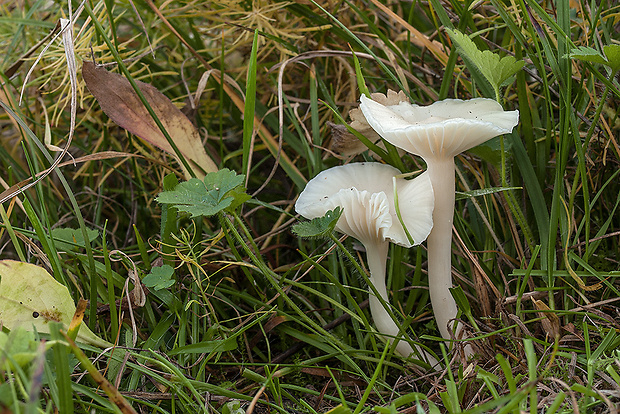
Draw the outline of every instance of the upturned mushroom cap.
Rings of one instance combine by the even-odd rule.
[[[393,145],[424,158],[453,157],[496,136],[508,133],[518,124],[519,111],[504,111],[499,103],[492,99],[478,98],[469,100],[451,99],[436,102],[428,106],[421,106],[404,102],[395,105],[385,106],[362,95],[360,107],[368,122],[376,132]]]
[[[297,200],[295,208],[298,213],[309,219],[322,216],[328,211],[338,206],[343,207],[343,212],[336,226],[337,230],[353,237],[365,244],[388,240],[406,247],[416,245],[425,240],[432,228],[432,214],[434,202],[433,190],[428,176],[425,172],[411,181],[397,176],[401,174],[399,170],[388,165],[377,163],[354,163],[331,168],[320,173],[309,182]],[[397,185],[399,209],[404,223],[414,242],[410,243],[396,213],[396,208],[393,193],[393,179]]]

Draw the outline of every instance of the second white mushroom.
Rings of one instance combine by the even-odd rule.
[[[343,212],[336,226],[337,230],[359,240],[365,246],[370,275],[369,279],[384,302],[388,302],[388,298],[385,278],[388,249],[390,241],[406,247],[416,245],[425,240],[432,228],[433,194],[430,180],[426,172],[411,180],[403,179],[399,170],[388,165],[377,163],[355,163],[334,167],[320,173],[309,182],[297,200],[295,208],[298,213],[309,219],[323,216],[326,212],[340,206]],[[373,319],[378,331],[389,340],[398,340],[399,328],[381,302],[370,290],[370,308]],[[403,357],[412,354],[414,350],[406,340],[399,340],[396,349]],[[394,184],[398,193],[398,204],[403,222],[412,240],[410,241],[397,216],[394,195]],[[436,362],[419,350],[420,358],[425,358],[432,366]]]

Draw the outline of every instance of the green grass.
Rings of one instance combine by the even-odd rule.
[[[620,400],[618,300],[620,205],[619,84],[615,68],[572,52],[585,45],[603,54],[606,45],[620,46],[620,7],[612,1],[437,1],[207,2],[134,3],[141,12],[142,24],[127,1],[88,2],[74,25],[75,55],[78,62],[77,124],[66,162],[31,187],[2,200],[0,235],[0,258],[31,262],[45,268],[78,299],[91,301],[84,320],[98,336],[119,346],[114,352],[80,344],[83,356],[57,330],[36,336],[33,359],[25,365],[4,363],[15,355],[0,351],[0,407],[12,413],[61,412],[121,412],[120,396],[139,413],[246,412],[360,413],[365,412],[535,413],[612,412]],[[431,104],[436,98],[496,98],[506,110],[520,110],[520,123],[514,131],[457,157],[457,192],[501,187],[510,189],[457,200],[452,270],[466,313],[461,317],[478,352],[469,362],[445,349],[432,315],[427,286],[425,244],[409,249],[391,245],[387,276],[391,311],[412,339],[441,358],[442,368],[431,372],[395,354],[375,331],[366,300],[365,255],[352,238],[300,239],[290,229],[298,221],[292,205],[307,182],[319,172],[350,160],[333,154],[330,122],[342,123],[359,98],[361,84],[372,93],[403,89],[415,104]],[[0,184],[6,189],[49,169],[58,154],[45,147],[46,111],[53,145],[64,147],[69,134],[71,85],[60,37],[43,52],[28,80],[26,75],[45,45],[28,53],[68,12],[66,5],[29,2],[1,5]],[[94,60],[131,79],[150,83],[183,109],[202,134],[209,153],[219,166],[246,175],[247,202],[209,217],[191,217],[171,205],[158,203],[154,198],[185,180],[181,166],[170,156],[113,124],[89,93],[79,72],[81,62]],[[526,62],[503,85],[493,85],[474,57],[464,56],[444,27],[468,34],[477,48]],[[173,267],[169,287],[147,286],[145,305],[128,310],[127,296],[132,290],[131,273],[143,279],[162,263]],[[406,172],[425,167],[422,160],[387,147],[354,156],[353,161],[384,161]],[[52,229],[76,228],[83,237],[72,249],[60,249]],[[206,72],[210,74],[199,101],[189,104]],[[97,386],[95,369],[108,380],[111,388]],[[39,340],[58,340],[49,351],[38,347]],[[23,103],[18,105],[20,89],[26,82]],[[86,356],[92,367],[77,362]]]

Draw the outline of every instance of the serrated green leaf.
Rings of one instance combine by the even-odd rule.
[[[570,57],[581,61],[585,61],[599,64],[608,65],[607,58],[603,56],[600,52],[593,48],[585,46],[581,46],[571,50]]]
[[[302,238],[314,238],[325,237],[334,231],[335,226],[343,211],[341,207],[337,207],[333,210],[328,210],[324,216],[315,218],[310,221],[296,224],[292,228],[293,233]]]
[[[234,210],[241,205],[252,198],[246,191],[244,187],[240,186],[228,192],[227,196],[231,197],[233,200],[229,207],[226,209],[229,211]]]
[[[172,278],[174,271],[173,267],[169,265],[165,264],[162,266],[152,268],[149,274],[142,279],[142,283],[149,288],[156,290],[166,289],[173,285],[175,282]]]
[[[216,172],[210,173],[205,176],[204,180],[193,178],[185,182],[178,184],[173,190],[160,193],[156,199],[159,203],[172,205],[178,209],[191,214],[192,217],[207,216],[212,216],[234,205],[235,207],[247,201],[248,197],[244,190],[240,187],[244,180],[244,175],[238,175],[234,172],[227,169],[223,169]]]
[[[218,192],[214,190],[209,191],[202,180],[193,178],[177,185],[173,190],[160,193],[156,200],[163,204],[172,204],[181,211],[189,212],[193,217],[203,216],[212,216],[227,207],[232,200],[228,200],[228,204],[222,205],[218,201]]]
[[[230,197],[224,199],[220,202],[215,202],[211,203],[206,200],[202,204],[192,205],[175,205],[176,208],[181,211],[184,211],[190,214],[192,218],[197,217],[203,216],[208,217],[213,216],[229,207],[234,199]]]
[[[228,169],[222,169],[216,172],[205,175],[204,182],[207,190],[216,192],[217,201],[221,201],[224,196],[230,191],[237,187],[241,186],[243,184],[245,177],[244,175],[237,175],[235,172]]]
[[[522,60],[517,61],[513,56],[506,56],[502,58],[497,54],[487,50],[483,51],[479,50],[475,43],[466,35],[456,30],[446,29],[446,31],[456,44],[464,59],[475,67],[491,85],[497,91],[502,86],[524,66],[525,62]]]
[[[179,183],[173,190],[165,191],[159,194],[156,199],[159,202],[163,204],[184,205],[194,205],[206,202],[213,203],[217,202],[214,191],[209,192],[206,187],[203,181],[196,178],[193,178],[187,181]]]

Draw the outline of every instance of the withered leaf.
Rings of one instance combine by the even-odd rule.
[[[364,143],[362,142],[344,126],[328,122],[328,126],[331,128],[332,136],[330,149],[344,157],[351,157],[360,154],[368,149]],[[349,111],[349,117],[351,121],[348,125],[384,150],[385,146],[381,141],[381,137],[368,123],[360,108],[354,108]],[[398,105],[402,102],[409,102],[407,95],[402,91],[396,92],[388,89],[387,94],[377,93],[372,93],[371,98],[375,101],[386,106],[394,106]]]
[[[532,301],[535,306],[538,310],[543,312],[537,312],[539,317],[542,318],[541,321],[542,326],[546,334],[553,338],[558,338],[561,336],[561,332],[560,321],[558,315],[551,310],[543,301],[535,299],[536,298],[532,297]]]
[[[90,62],[83,62],[82,74],[88,88],[99,103],[103,111],[118,125],[155,146],[171,154],[178,159],[173,149],[141,101],[128,80],[119,74],[113,73]],[[200,134],[190,121],[168,98],[151,85],[140,81],[135,80],[136,84],[161,122],[183,156],[188,162],[197,177],[202,179],[206,173],[218,171],[217,167],[206,151],[201,141]],[[191,177],[188,171],[184,171],[187,178]]]

